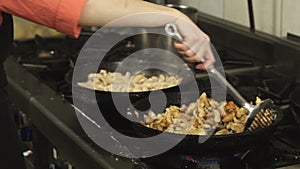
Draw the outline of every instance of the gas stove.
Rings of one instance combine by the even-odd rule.
[[[277,104],[284,113],[284,117],[274,134],[268,143],[255,148],[227,154],[217,155],[211,155],[208,151],[206,156],[200,155],[180,154],[169,151],[163,154],[153,157],[139,160],[132,162],[132,160],[126,161],[126,163],[132,163],[132,168],[157,169],[155,168],[188,169],[247,168],[276,168],[300,164],[300,137],[296,134],[300,131],[290,110],[288,97],[295,87],[299,86],[296,78],[277,70],[282,68],[276,64],[276,56],[271,60],[267,58],[256,59],[244,45],[240,50],[233,49],[218,39],[221,38],[212,36],[212,39],[215,43],[225,71],[226,77],[241,94],[248,100],[254,101],[257,96],[263,99],[270,98]],[[14,45],[14,51],[12,55],[9,59],[10,64],[18,63],[18,65],[26,69],[26,74],[33,77],[25,79],[36,79],[28,82],[28,84],[39,83],[43,85],[43,89],[39,89],[39,93],[45,91],[49,93],[49,99],[57,100],[60,104],[56,105],[55,110],[60,110],[59,105],[73,107],[71,85],[65,81],[65,75],[71,72],[77,56],[82,46],[92,33],[83,33],[78,39],[71,39],[67,37],[47,38],[43,38],[38,36],[34,39],[23,41],[16,41]],[[126,39],[114,47],[108,54],[112,62],[129,54],[138,50],[130,39]],[[211,89],[208,77],[206,73],[202,71],[195,71],[195,74],[200,92],[204,92],[211,93]],[[70,130],[78,130],[82,132],[78,124],[68,121],[68,118],[75,119],[74,111],[69,113],[65,111],[65,115],[55,114],[59,120],[67,121],[68,126],[75,127]],[[78,137],[83,137],[87,144],[91,147],[92,151],[101,152],[97,146],[93,144],[84,133],[80,133]],[[8,73],[11,90],[16,89],[17,81],[12,77],[12,69]],[[211,28],[210,22],[204,22],[210,18],[200,18],[203,28]],[[268,51],[271,45],[276,46],[272,39],[264,45]],[[70,154],[66,153],[67,160],[72,163],[74,159]],[[262,35],[262,40],[257,39],[258,45],[266,41]],[[104,152],[109,157],[116,159],[115,155]],[[39,94],[35,93],[39,97],[42,95],[47,101],[47,94]],[[60,141],[51,138],[57,147]],[[238,37],[244,34],[237,33],[232,37]],[[47,130],[43,130],[43,134],[47,137]],[[30,91],[31,87],[25,86],[26,90]],[[37,121],[37,126],[45,127]],[[211,31],[218,30],[222,28],[216,27]],[[32,100],[26,104],[33,104]],[[232,99],[228,94],[227,99]],[[84,160],[92,160],[92,158]]]

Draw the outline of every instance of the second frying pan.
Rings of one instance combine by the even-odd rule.
[[[230,153],[239,152],[243,150],[247,150],[259,147],[267,143],[283,116],[283,114],[279,108],[273,105],[273,107],[276,111],[277,116],[274,122],[270,126],[263,128],[257,129],[253,131],[246,131],[242,133],[233,134],[225,135],[213,135],[204,142],[199,144],[199,140],[205,140],[208,136],[187,135],[179,144],[174,147],[173,151],[176,151],[177,153],[193,155],[222,154]],[[140,110],[138,117],[135,113],[130,113],[134,116],[129,116],[133,121],[131,122],[134,127],[136,133],[142,137],[149,137],[157,135],[161,133],[160,131],[146,127],[135,121],[142,121],[143,116],[144,115],[140,113],[147,110],[152,106],[148,99],[143,99],[136,102],[133,107],[129,111]],[[180,96],[175,93],[168,95],[166,107],[168,107],[171,105],[175,105],[180,106],[181,104]],[[176,139],[179,134],[173,133],[168,133],[161,142],[165,142],[172,141],[172,139]]]

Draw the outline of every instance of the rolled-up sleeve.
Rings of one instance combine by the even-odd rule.
[[[0,11],[0,26],[1,26],[3,21],[2,14]]]
[[[69,35],[73,37],[78,37],[81,31],[81,27],[78,23],[81,14],[84,6],[87,0],[5,0],[1,0],[0,5],[0,10],[11,14],[31,21],[55,29],[60,32]]]

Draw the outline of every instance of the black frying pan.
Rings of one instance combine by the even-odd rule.
[[[289,100],[291,105],[291,111],[292,111],[294,118],[295,116],[296,121],[300,128],[300,88],[296,88],[289,96]]]
[[[277,125],[282,118],[283,114],[280,109],[279,110],[276,106],[272,107],[277,110],[277,118],[273,124],[265,128],[256,130],[251,132],[250,131],[246,131],[242,133],[226,135],[215,135],[211,136],[208,140],[201,144],[198,142],[199,138],[206,136],[187,135],[178,145],[174,147],[173,151],[176,151],[177,153],[193,155],[193,154],[197,155],[217,154],[222,155],[220,154],[227,153],[240,152],[243,150],[247,150],[255,148],[266,144],[272,135],[274,130],[276,129]],[[144,137],[150,137],[161,133],[160,131],[149,128],[144,126],[139,123],[131,121],[135,131],[139,136]],[[181,101],[179,95],[175,93],[167,95],[167,107],[171,105],[180,105]],[[138,100],[134,105],[135,109],[143,111],[148,110],[150,106],[148,99]],[[176,138],[177,134],[173,133],[169,133],[162,141],[168,142]],[[143,115],[141,113],[138,118],[135,116],[130,116],[130,118],[136,121],[142,120]],[[133,111],[131,106],[131,111]]]
[[[83,82],[87,81],[88,73],[95,73],[91,70],[92,64],[84,64],[77,68],[78,72],[75,78],[73,78],[73,70],[69,71],[65,76],[65,80],[71,85],[73,85],[73,92],[75,91],[80,94],[79,99],[86,104],[98,104],[100,110],[103,115],[113,128],[118,129],[123,129],[127,127],[130,129],[131,125],[130,121],[125,118],[127,112],[126,110],[129,105],[122,105],[120,109],[117,110],[114,103],[112,95],[116,96],[121,99],[128,100],[129,97],[132,103],[144,98],[147,98],[151,92],[164,92],[167,96],[169,92],[170,93],[179,92],[179,86],[175,86],[156,91],[132,92],[114,92],[100,91],[87,88],[77,85],[77,82]],[[113,72],[117,69],[121,62],[102,62],[100,65],[98,70],[103,69]],[[147,76],[158,75],[165,72],[155,69],[147,69],[142,72]],[[166,67],[171,72],[175,73],[170,75],[177,75],[177,73],[180,73],[177,67],[173,65],[169,65],[166,63],[155,63],[157,64],[161,64]],[[91,92],[95,92],[96,100],[90,98]],[[185,82],[179,85],[187,85],[188,88],[189,83]],[[195,97],[190,99],[196,99]],[[191,90],[190,92],[195,92]]]

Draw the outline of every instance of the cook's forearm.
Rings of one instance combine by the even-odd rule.
[[[153,27],[165,25],[167,23],[173,22],[179,17],[188,20],[186,16],[174,9],[161,6],[150,3],[145,1],[137,0],[87,0],[87,2],[80,18],[79,24],[87,26],[102,26],[116,19],[126,16],[131,15],[130,19],[123,20],[119,22],[118,21],[116,26],[136,26]],[[149,15],[133,15],[139,13],[154,13]],[[161,16],[165,13],[166,15]]]

